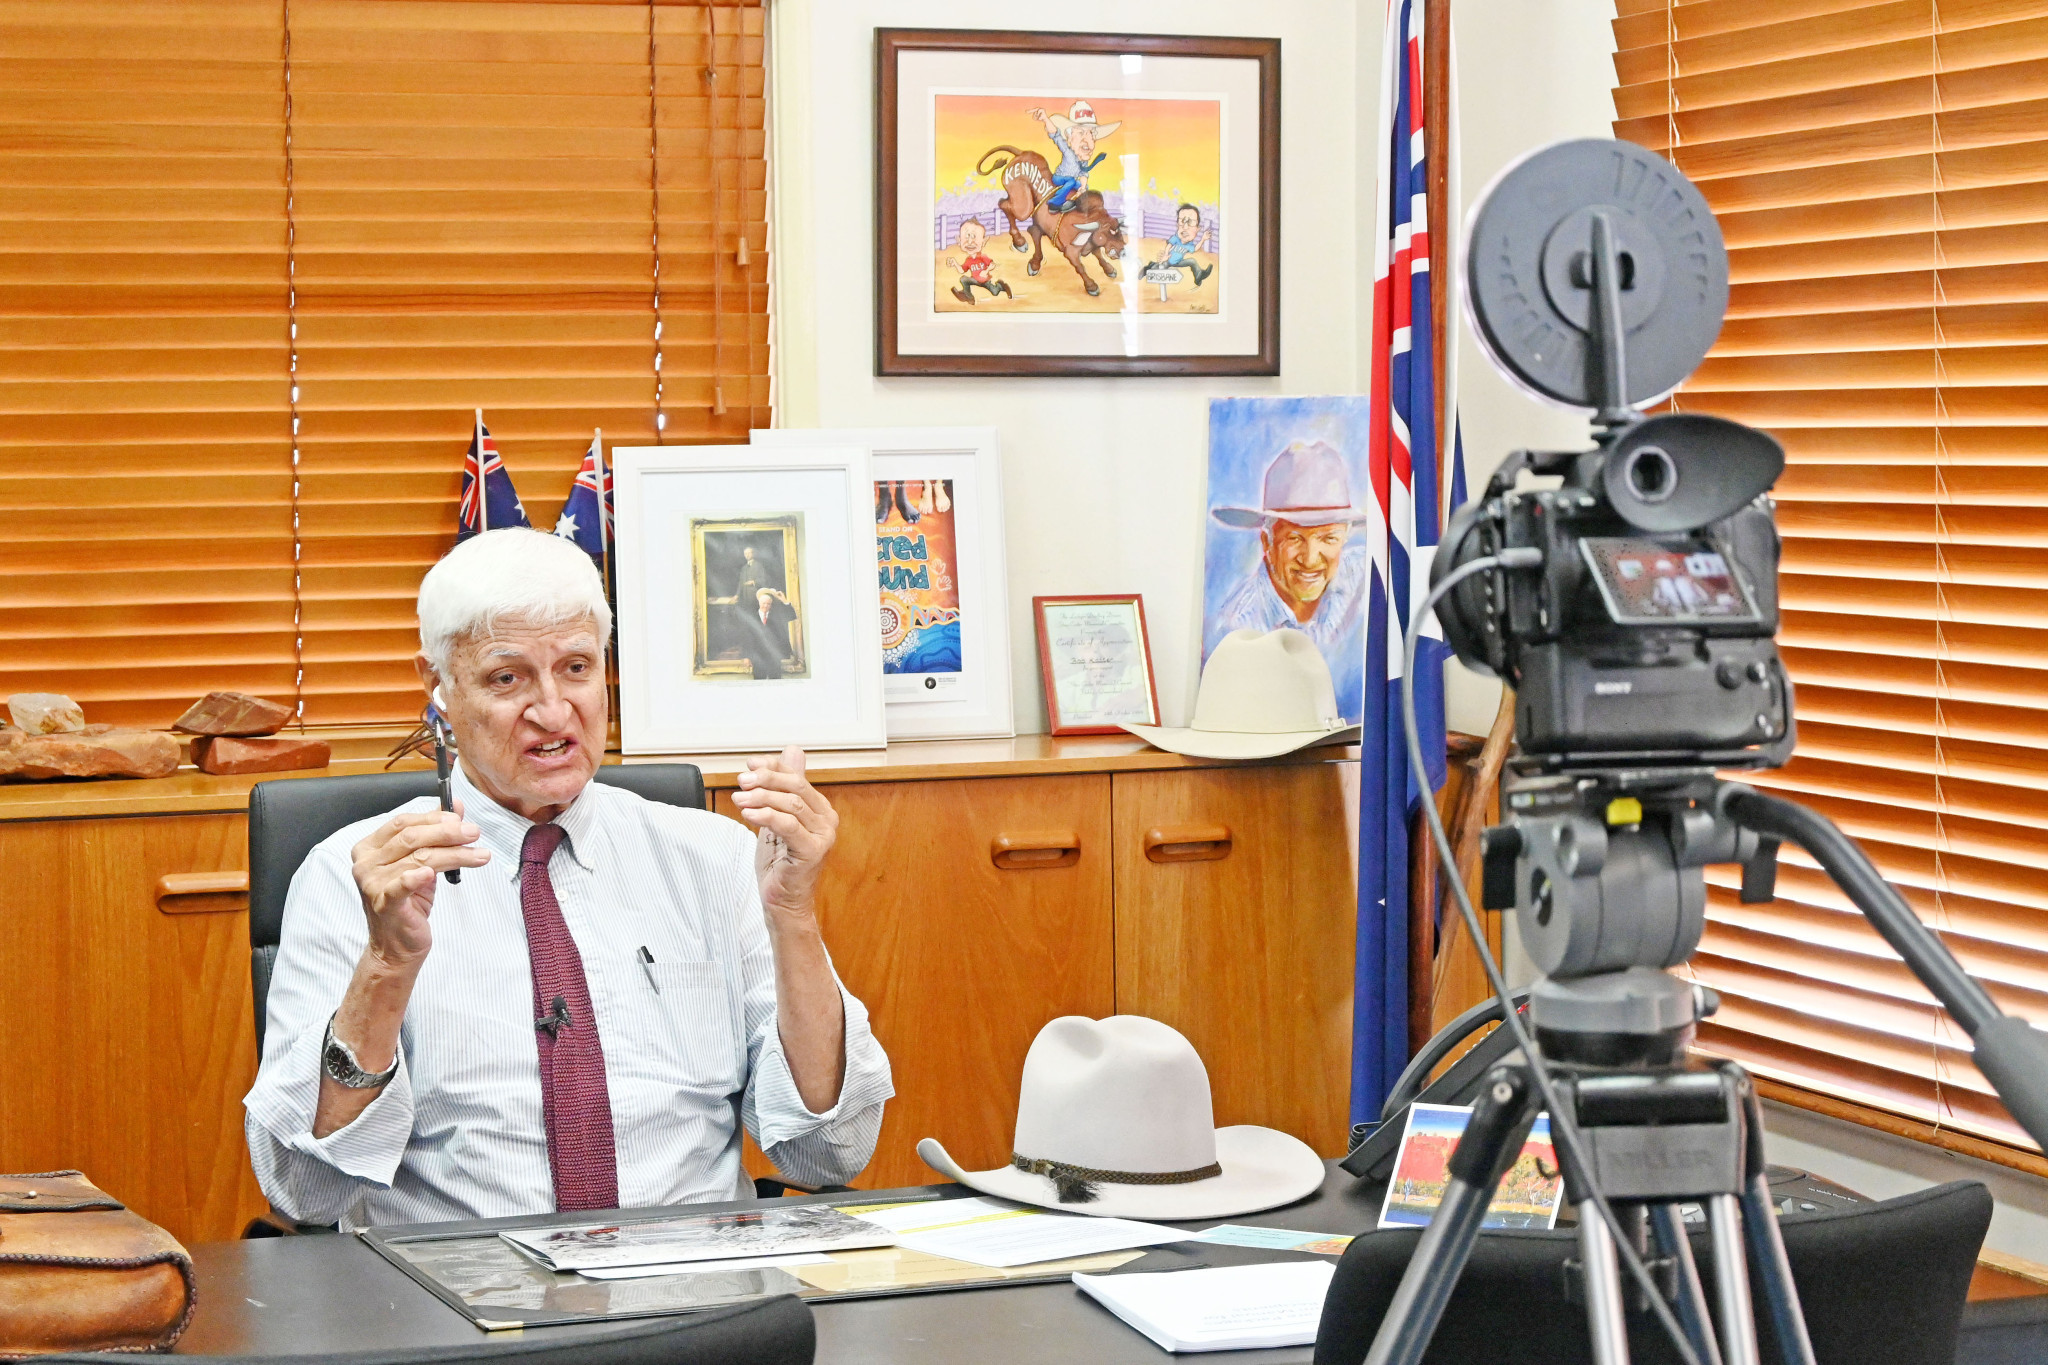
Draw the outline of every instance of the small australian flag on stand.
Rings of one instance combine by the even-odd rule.
[[[459,510],[458,543],[486,530],[531,526],[478,408],[472,443],[465,458]]]
[[[602,572],[605,566],[610,537],[608,508],[609,476],[605,467],[601,430],[595,433],[554,529],[555,534],[576,544],[594,559]]]

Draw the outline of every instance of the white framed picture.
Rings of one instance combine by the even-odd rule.
[[[747,445],[628,447],[614,449],[621,738],[628,754],[773,750],[792,744],[811,749],[876,748],[886,743],[880,642],[871,624],[872,473],[868,452],[861,444],[815,441],[790,443],[771,453]]]
[[[874,483],[872,503],[879,632],[888,735],[892,740],[1014,736],[1002,480],[996,431],[986,427],[754,431],[750,437],[756,445],[788,450],[813,444],[860,445],[871,451]]]

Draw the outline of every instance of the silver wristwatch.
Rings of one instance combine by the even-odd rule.
[[[391,1065],[380,1073],[367,1072],[361,1066],[350,1048],[335,1036],[331,1017],[325,1031],[322,1051],[322,1068],[325,1075],[343,1087],[351,1089],[371,1089],[383,1086],[394,1077],[398,1068],[398,1058],[395,1053]]]

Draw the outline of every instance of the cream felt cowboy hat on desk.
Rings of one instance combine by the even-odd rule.
[[[1098,1020],[1073,1015],[1052,1020],[1036,1037],[1024,1064],[1012,1162],[1007,1168],[966,1172],[933,1137],[919,1142],[918,1153],[931,1168],[982,1193],[1065,1212],[1166,1221],[1230,1217],[1288,1204],[1316,1192],[1326,1178],[1323,1161],[1304,1142],[1276,1130],[1251,1125],[1215,1128],[1207,1071],[1189,1040],[1166,1024],[1140,1016],[1123,1015]]]
[[[1121,727],[1161,749],[1199,757],[1230,759],[1264,759],[1339,737],[1356,737],[1359,727],[1345,724],[1339,713],[1329,668],[1317,646],[1303,632],[1283,627],[1263,634],[1249,629],[1231,632],[1220,641],[1204,666],[1191,727],[1165,727],[1128,724]]]

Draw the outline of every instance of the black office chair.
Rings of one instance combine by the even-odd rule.
[[[1894,1199],[1779,1220],[1818,1365],[1954,1365],[1968,1284],[1991,1217],[1992,1199],[1983,1184],[1964,1180]],[[1592,1359],[1582,1297],[1567,1298],[1565,1260],[1578,1258],[1575,1230],[1487,1232],[1481,1236],[1425,1357],[1425,1365],[1575,1365]],[[1382,1321],[1421,1232],[1402,1229],[1370,1232],[1354,1240],[1340,1261],[1323,1309],[1314,1355],[1315,1365],[1359,1365]],[[1630,1311],[1630,1357],[1640,1365],[1669,1365],[1679,1359],[1653,1318]],[[1774,1332],[1758,1294],[1758,1330],[1762,1359],[1779,1360]],[[1693,1234],[1693,1249],[1712,1304],[1715,1283],[1704,1234]],[[1751,1284],[1759,1272],[1750,1258]]]
[[[480,1365],[811,1365],[815,1356],[815,1326],[810,1305],[793,1295],[688,1315],[622,1324],[617,1330],[593,1333],[558,1330],[516,1334],[461,1346],[411,1347],[371,1351],[277,1356],[178,1356],[179,1361],[203,1365],[447,1365],[476,1362]],[[47,1365],[108,1365],[136,1359],[133,1354],[78,1353],[39,1357]]]
[[[436,774],[429,769],[272,781],[254,785],[249,803],[249,924],[255,1033],[259,1057],[264,1043],[267,995],[281,935],[283,910],[291,879],[314,846],[342,827],[389,811],[417,797],[436,795]],[[695,809],[706,808],[701,770],[690,764],[601,765],[595,779],[659,803]]]

